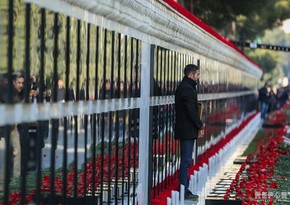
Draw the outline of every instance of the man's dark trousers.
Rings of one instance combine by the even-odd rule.
[[[180,140],[181,158],[180,170],[179,177],[179,189],[181,184],[185,186],[185,191],[187,190],[189,186],[188,173],[189,167],[191,166],[192,160],[192,156],[194,143],[195,139],[189,139],[185,140]]]

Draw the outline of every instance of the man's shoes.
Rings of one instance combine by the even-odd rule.
[[[187,190],[185,193],[184,200],[197,201],[199,200],[199,196],[194,194],[192,194],[190,190]]]

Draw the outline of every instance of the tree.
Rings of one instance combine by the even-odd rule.
[[[211,1],[209,0],[194,0],[185,1],[179,0],[180,3],[187,9],[213,28],[226,37],[235,35],[233,36],[238,39],[242,38],[245,40],[254,40],[258,36],[263,36],[265,30],[273,28],[279,26],[283,20],[290,18],[290,0],[257,0],[253,1],[247,0],[242,1],[222,0]],[[232,27],[234,23],[236,26]]]
[[[253,59],[256,62],[264,69],[264,73],[262,79],[262,84],[269,80],[273,84],[277,84],[278,80],[287,75],[289,76],[290,67],[290,63],[289,52],[283,52],[267,50],[253,49],[246,49],[245,51],[249,57]],[[273,45],[283,45],[290,46],[290,34],[285,34],[281,28],[274,29],[265,31],[265,35],[263,37],[263,41]]]

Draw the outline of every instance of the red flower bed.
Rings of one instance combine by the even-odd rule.
[[[135,146],[137,156],[138,154],[138,145],[131,144],[125,147],[125,158],[124,162],[122,156],[118,156],[118,162],[116,159],[116,147],[113,147],[111,154],[109,156],[108,154],[104,155],[102,160],[101,154],[97,156],[95,162],[95,179],[93,177],[93,160],[92,156],[86,166],[86,176],[84,171],[79,171],[77,178],[78,178],[76,187],[74,184],[74,180],[75,168],[73,167],[68,171],[67,176],[67,186],[63,187],[62,173],[59,173],[57,177],[55,177],[54,184],[54,194],[61,196],[65,187],[68,197],[73,196],[74,188],[77,188],[77,197],[83,197],[86,192],[93,190],[93,180],[95,180],[95,184],[95,188],[99,187],[101,182],[101,173],[103,177],[102,181],[107,183],[117,176],[118,178],[122,177],[122,172],[115,173],[115,169],[117,164],[115,162],[117,161],[119,167],[126,167],[125,176],[128,176],[128,169],[134,167],[138,167],[138,156],[136,157],[132,151],[131,151],[129,156],[129,149],[133,150]],[[41,185],[41,193],[51,193],[50,185],[52,183],[50,176],[45,175],[42,180]],[[20,204],[21,196],[21,191],[15,191],[9,194],[9,205],[15,205]],[[27,194],[25,202],[28,204],[33,201],[32,200],[37,192],[34,189],[31,193]],[[131,160],[129,165],[127,158],[131,159],[136,158],[135,165],[133,160]],[[123,150],[117,150],[120,152]],[[103,164],[101,163],[103,159]]]
[[[285,124],[287,124],[285,110],[282,110],[272,113],[267,122],[267,123],[283,125],[285,126],[278,128],[266,129],[263,135],[267,135],[268,143],[260,145],[259,152],[255,155],[248,155],[246,161],[241,167],[235,178],[232,182],[229,188],[224,196],[224,199],[230,199],[233,193],[234,195],[234,199],[239,199],[243,201],[243,205],[267,204],[270,205],[274,203],[276,198],[268,193],[272,193],[272,190],[278,189],[277,179],[282,177],[285,181],[285,177],[277,175],[274,175],[275,171],[275,166],[280,160],[282,155],[290,155],[290,152],[287,150],[282,148],[283,142],[283,138],[286,134],[286,128]]]
[[[236,193],[235,199],[239,199],[243,200],[243,205],[250,204],[248,205],[259,204],[262,202],[273,201],[272,197],[264,199],[258,197],[257,193],[266,193],[269,189],[273,189],[277,188],[277,182],[272,182],[272,178],[274,175],[274,169],[276,162],[278,162],[282,153],[277,149],[278,143],[283,141],[281,137],[276,137],[278,138],[272,140],[267,147],[261,145],[260,151],[257,156],[249,155],[248,156],[245,163],[241,167],[235,178],[231,184],[224,197],[225,199],[229,199],[230,193]]]

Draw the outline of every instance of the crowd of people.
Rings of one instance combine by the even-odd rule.
[[[34,103],[45,103],[60,102],[73,101],[86,100],[86,91],[85,82],[82,82],[78,92],[75,89],[76,87],[73,81],[67,89],[65,88],[64,83],[61,79],[51,82],[51,88],[46,86],[45,84],[41,87],[36,76],[32,74],[27,80],[27,76],[21,72],[16,72],[11,77],[6,73],[4,74],[0,74],[0,104]],[[44,147],[44,141],[48,138],[49,132],[49,120],[39,121],[32,123],[23,123],[0,127],[0,185],[3,181],[4,173],[4,169],[7,164],[11,165],[10,177],[20,177],[22,166],[25,163],[30,159],[24,159],[23,155],[25,155],[24,151],[27,152],[29,141],[34,140],[39,136],[41,136],[39,143],[33,149],[37,147]],[[111,82],[107,81],[103,81],[106,83],[101,85],[99,92],[100,98],[106,98],[115,97],[115,92],[111,97]],[[5,163],[5,158],[6,148],[5,139],[8,135],[10,136],[11,158],[11,162]],[[83,126],[83,116],[80,116],[78,126],[79,127]],[[68,119],[69,126],[73,124],[74,120],[71,115]],[[35,170],[37,161],[34,160],[35,163],[30,168],[26,166],[29,170]],[[57,126],[61,126],[63,122],[61,120],[57,120]],[[120,84],[120,89],[124,88],[123,84]],[[9,82],[9,78],[12,77],[11,84]],[[43,96],[40,96],[41,92]],[[7,127],[9,127],[8,132]]]
[[[0,184],[3,183],[3,178],[5,175],[4,167],[12,165],[10,175],[12,178],[16,178],[20,176],[23,170],[24,164],[27,171],[36,171],[37,161],[36,151],[37,147],[42,148],[44,147],[44,139],[48,137],[49,127],[49,120],[45,121],[41,121],[28,123],[22,123],[0,127],[0,161],[2,165],[0,170],[1,174]],[[46,102],[51,102],[51,97],[47,93],[46,87],[44,84],[42,91],[43,94],[40,100],[40,91],[36,76],[32,75],[27,79],[25,74],[21,72],[15,72],[12,76],[12,84],[9,85],[9,75],[6,73],[0,75],[0,103],[3,104],[31,103]],[[7,135],[9,135],[11,152],[11,162],[5,162],[5,158],[6,148],[5,139]],[[29,147],[34,144],[34,147]]]
[[[259,89],[259,92],[258,99],[260,103],[261,119],[265,120],[267,116],[267,114],[275,110],[279,109],[287,102],[289,94],[289,86],[284,87],[280,85],[279,84],[278,89],[275,89],[275,86],[271,86],[268,82],[266,82],[263,87]]]

